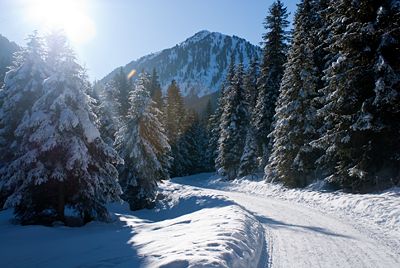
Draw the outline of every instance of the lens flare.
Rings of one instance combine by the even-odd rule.
[[[132,70],[131,70],[127,76],[128,81],[129,80],[134,76],[136,75],[136,70],[134,69]]]

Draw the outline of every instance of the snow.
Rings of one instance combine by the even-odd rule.
[[[182,46],[186,46],[191,43],[195,43],[199,41],[204,39],[206,37],[211,34],[211,32],[207,30],[204,30],[197,32],[195,35],[189,38],[180,44]],[[212,33],[215,34],[220,34],[218,33]]]
[[[194,176],[172,179],[176,183],[207,188],[209,193],[223,195],[244,208],[256,217],[263,226],[267,242],[266,267],[396,267],[400,267],[400,243],[398,227],[399,190],[395,189],[381,193],[366,195],[355,195],[338,192],[322,192],[320,185],[314,185],[313,188],[302,190],[287,190],[281,186],[259,181],[253,181],[242,179],[230,182],[222,181],[220,177],[210,174],[199,174]],[[374,217],[382,219],[374,223]]]
[[[100,137],[100,134],[98,130],[94,124],[91,121],[87,112],[83,110],[78,110],[77,113],[77,115],[81,124],[81,126],[83,129],[86,140],[90,143],[91,143],[95,140]]]
[[[223,196],[216,194],[209,194],[198,188],[166,182],[160,188],[162,198],[155,210],[143,210],[135,212],[129,211],[126,204],[112,204],[108,207],[114,214],[115,221],[111,223],[92,222],[81,228],[73,228],[62,226],[49,227],[39,226],[19,226],[11,223],[12,214],[10,210],[0,212],[0,256],[2,267],[142,267],[257,267],[262,255],[265,241],[263,228],[253,215]]]
[[[183,186],[178,187],[168,183],[169,187],[167,195],[168,203],[166,207],[173,206],[169,209],[160,211],[157,215],[148,214],[143,218],[150,218],[151,223],[137,226],[135,219],[123,218],[128,225],[135,226],[138,234],[129,241],[137,246],[139,255],[146,256],[145,264],[151,267],[205,267],[209,266],[224,267],[257,267],[263,247],[264,241],[263,229],[258,221],[250,214],[237,205],[221,196],[206,194],[199,190]],[[171,215],[171,211],[176,215]]]
[[[1,248],[0,255],[2,267],[76,267],[80,266],[89,267],[123,267],[124,264],[131,264],[133,268],[139,262],[133,248],[126,242],[132,235],[132,230],[126,227],[119,221],[109,224],[95,222],[87,225],[81,228],[69,228],[62,226],[53,227],[33,226],[20,226],[10,224],[9,219],[11,216],[11,210],[0,212],[0,241]]]
[[[279,184],[268,183],[261,180],[257,181],[244,179],[240,179],[230,182],[226,182],[219,180],[215,180],[215,176],[210,178],[213,180],[209,181],[218,188],[233,191],[245,192],[249,194],[254,194],[273,197],[305,205],[316,208],[317,207],[323,210],[327,210],[334,212],[346,213],[353,218],[355,217],[365,219],[369,222],[375,223],[383,228],[392,230],[400,233],[400,188],[393,188],[380,193],[370,194],[355,194],[345,193],[341,191],[335,191],[331,192],[322,190],[314,189],[317,188],[323,188],[322,182],[317,183],[310,186],[306,189],[288,189]]]
[[[210,172],[176,179],[161,183],[157,207],[153,210],[128,211],[128,204],[111,203],[108,208],[113,214],[114,221],[110,223],[93,222],[79,228],[73,228],[57,225],[53,227],[16,225],[11,222],[12,214],[10,210],[0,211],[0,257],[2,267],[266,267],[400,267],[400,205],[400,189],[396,188],[374,194],[355,195],[336,191],[327,191],[325,185],[318,183],[304,190],[290,190],[275,184],[243,179],[227,182]]]
[[[341,191],[332,191],[324,190],[326,187],[322,181],[311,185],[305,189],[289,189],[279,184],[269,183],[262,180],[253,180],[244,178],[231,181],[225,181],[219,176],[211,174],[203,174],[200,180],[198,176],[187,178],[184,182],[192,185],[232,192],[238,192],[245,193],[250,196],[259,196],[265,198],[271,198],[275,200],[281,200],[291,204],[299,205],[317,210],[324,214],[328,214],[347,222],[353,224],[356,229],[360,230],[367,229],[370,235],[384,243],[395,249],[400,257],[400,188],[393,188],[379,193],[363,194],[355,194],[345,193]]]

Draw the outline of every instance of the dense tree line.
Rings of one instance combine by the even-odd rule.
[[[290,187],[303,187],[317,180],[324,180],[333,186],[354,192],[364,192],[398,185],[400,178],[400,124],[398,119],[400,110],[400,71],[398,46],[400,31],[400,8],[396,1],[356,1],[302,0],[295,15],[293,36],[290,41],[287,30],[287,12],[281,1],[276,1],[270,8],[264,24],[267,31],[264,37],[264,54],[259,73],[249,70],[245,77],[240,62],[234,72],[228,75],[219,100],[219,106],[210,120],[211,131],[209,153],[215,160],[215,168],[230,179],[252,174],[265,168],[265,178],[270,181],[279,181]],[[246,98],[250,91],[257,93]]]
[[[155,69],[150,74],[144,71],[138,75],[134,82],[122,73],[122,68],[109,83],[104,84],[96,83],[93,92],[93,97],[98,100],[95,109],[98,116],[97,125],[102,135],[109,145],[114,147],[126,164],[117,166],[119,173],[119,182],[123,191],[121,197],[130,204],[131,209],[149,208],[153,206],[157,192],[157,182],[177,176],[189,175],[201,172],[211,171],[213,167],[207,157],[207,150],[209,137],[208,128],[208,119],[211,114],[211,107],[203,114],[198,114],[194,111],[186,108],[184,104],[184,99],[181,93],[179,85],[173,80],[163,96],[160,85],[158,75]],[[128,99],[127,109],[121,108]]]
[[[153,206],[157,192],[157,182],[173,177],[189,175],[201,172],[211,171],[213,167],[207,157],[207,149],[209,136],[207,123],[211,112],[209,107],[207,113],[199,114],[185,107],[184,100],[178,84],[173,80],[163,96],[156,70],[155,69],[149,74],[143,70],[138,76],[134,82],[121,72],[117,73],[111,81],[105,84],[99,83],[95,84],[94,98],[98,100],[95,110],[99,111],[97,123],[102,136],[113,146],[126,163],[118,167],[119,179],[123,192],[122,198],[127,201],[132,209],[137,209]],[[128,109],[121,109],[123,100],[129,100]]]
[[[303,186],[314,180],[324,178],[330,183],[344,189],[356,192],[362,192],[390,187],[399,183],[400,169],[399,149],[400,145],[399,133],[400,129],[399,119],[400,105],[400,71],[398,62],[392,59],[399,59],[398,41],[400,33],[399,6],[393,1],[318,1],[302,0],[299,6],[295,21],[294,39],[286,67],[275,117],[276,127],[272,135],[274,139],[273,153],[267,170],[272,176],[290,186]]]
[[[268,15],[265,20],[264,25],[267,32],[263,37],[264,42],[262,66],[258,65],[258,61],[255,57],[245,73],[242,64],[232,57],[227,77],[220,94],[219,106],[211,119],[210,124],[214,127],[210,141],[210,151],[215,150],[215,161],[215,167],[222,174],[231,179],[241,176],[253,175],[258,172],[267,162],[271,145],[269,134],[273,126],[273,120],[275,105],[279,92],[280,81],[283,75],[289,38],[289,33],[286,29],[289,23],[287,20],[288,14],[281,1],[277,1],[270,7]]]

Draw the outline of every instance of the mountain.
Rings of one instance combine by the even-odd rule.
[[[19,49],[18,45],[13,42],[11,42],[5,37],[1,35],[0,36],[0,89],[3,83],[5,74],[8,70],[7,68],[12,64],[13,54],[15,52]]]
[[[234,36],[230,36],[215,32],[201,31],[176,46],[142,57],[137,60],[132,61],[122,68],[127,75],[132,70],[152,72],[153,68],[157,70],[162,88],[165,91],[172,80],[175,79],[179,85],[184,96],[196,96],[201,97],[215,92],[219,90],[224,79],[231,59],[231,55],[233,55],[237,64],[242,59],[245,66],[248,66],[250,60],[256,55],[260,59],[261,52],[261,48],[250,43],[244,39]],[[101,80],[104,82],[109,81],[119,69],[119,67]]]

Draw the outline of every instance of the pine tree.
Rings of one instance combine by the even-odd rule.
[[[287,10],[281,1],[276,0],[269,9],[269,13],[266,18],[264,24],[267,33],[263,35],[264,44],[260,78],[258,82],[259,85],[256,108],[256,112],[253,118],[256,132],[258,151],[263,160],[261,166],[265,166],[269,153],[270,140],[268,136],[272,129],[273,118],[280,85],[284,70],[284,64],[286,61],[286,54],[288,46],[289,33],[285,30],[289,24],[287,19],[288,15]]]
[[[318,63],[322,61],[317,47],[320,42],[317,38],[319,30],[318,1],[304,0],[298,6],[298,10],[295,19],[295,25],[293,43],[289,52],[288,61],[285,66],[285,72],[283,77],[275,115],[276,125],[271,135],[273,139],[273,146],[269,164],[266,168],[266,175],[269,180],[279,180],[291,187],[303,187],[315,179],[317,168],[315,163],[322,152],[311,147],[310,143],[318,137],[318,119],[316,113],[318,106],[318,92],[322,75]]]
[[[238,174],[239,177],[247,176],[249,175],[253,177],[254,176],[256,172],[258,167],[257,152],[257,146],[254,133],[253,127],[250,125],[248,125],[248,129],[247,131],[246,138],[242,155],[240,159],[240,164]]]
[[[173,80],[167,90],[167,98],[165,110],[166,122],[166,127],[169,138],[171,142],[175,142],[176,139],[183,133],[183,129],[185,110],[181,93],[179,88],[175,80]]]
[[[35,101],[39,98],[43,91],[42,84],[43,80],[47,77],[49,71],[43,59],[44,51],[42,40],[36,31],[29,36],[26,48],[15,55],[14,64],[6,75],[4,87],[0,91],[1,104],[0,109],[0,203],[0,207],[3,207],[5,200],[18,184],[10,183],[15,180],[9,180],[9,174],[7,174],[8,167],[18,156],[21,144],[20,139],[15,135],[15,131],[25,115],[32,107]]]
[[[225,105],[225,101],[228,95],[228,91],[234,78],[235,74],[235,59],[232,55],[226,78],[222,86],[220,91],[219,96],[217,103],[217,107],[214,113],[211,117],[209,121],[210,136],[209,140],[208,151],[208,155],[214,162],[214,166],[217,171],[221,169],[221,163],[219,162],[220,158],[218,158],[219,150],[219,141],[221,134],[221,120],[223,112]]]
[[[237,175],[241,156],[243,152],[244,142],[243,138],[246,134],[246,129],[248,122],[247,106],[243,86],[243,65],[240,63],[232,80],[231,80],[224,93],[223,110],[221,118],[221,123],[220,136],[218,144],[218,156],[217,160],[221,167],[221,171],[226,175],[228,179],[234,179]]]
[[[218,136],[215,140],[215,147],[212,141],[210,140],[214,139],[212,131],[215,126],[212,122],[212,119],[214,115],[215,111],[211,102],[211,100],[209,100],[205,109],[203,117],[202,124],[206,132],[206,141],[207,143],[205,149],[205,170],[208,171],[213,171],[215,168],[215,151],[217,150],[217,146]]]
[[[247,106],[246,105],[247,117],[246,121],[247,123],[247,129],[243,153],[240,159],[240,164],[238,174],[241,177],[249,175],[253,176],[257,171],[259,165],[258,160],[257,146],[254,125],[254,121],[250,119],[252,119],[255,114],[255,106],[257,102],[257,94],[258,88],[257,83],[259,76],[259,67],[258,63],[257,58],[253,58],[247,71],[244,75],[243,81],[243,85],[244,95]]]
[[[66,206],[76,211],[85,222],[95,218],[103,220],[108,219],[108,214],[105,204],[110,201],[119,200],[120,188],[117,181],[118,174],[114,164],[122,163],[116,152],[101,139],[100,134],[93,122],[95,116],[90,110],[90,97],[84,92],[88,82],[82,80],[82,69],[76,62],[71,50],[66,45],[66,38],[56,32],[48,37],[48,43],[47,63],[51,68],[50,76],[43,81],[43,92],[30,110],[26,112],[15,133],[21,144],[18,157],[7,166],[8,184],[17,185],[12,194],[6,201],[5,207],[14,207],[16,216],[23,223],[50,223],[57,219],[65,222],[64,210]]]
[[[121,155],[125,160],[125,164],[120,174],[120,179],[121,185],[124,191],[123,198],[129,203],[131,210],[135,210],[143,208],[149,208],[153,207],[157,193],[157,181],[169,178],[165,165],[170,163],[164,163],[169,153],[170,147],[167,137],[161,123],[157,118],[158,109],[154,107],[148,86],[149,84],[146,74],[141,73],[136,83],[136,85],[130,96],[130,107],[127,119],[127,124],[122,127],[117,135],[116,145]]]
[[[326,151],[320,162],[334,171],[327,180],[347,190],[364,192],[376,188],[383,188],[398,183],[399,179],[400,161],[399,154],[400,144],[398,136],[399,132],[399,115],[400,109],[399,92],[399,64],[395,59],[399,58],[398,44],[399,36],[399,6],[392,1],[361,1],[340,0],[331,3],[331,8],[336,12],[330,16],[332,36],[329,51],[333,56],[332,64],[325,70],[327,85],[322,91],[326,97],[324,105],[319,111],[326,124],[322,137],[313,143]]]
[[[210,98],[207,102],[207,104],[202,114],[202,120],[205,125],[207,125],[208,121],[212,115],[213,113],[213,106],[211,101]]]
[[[98,85],[99,89],[99,103],[97,108],[98,112],[98,126],[102,137],[108,145],[113,145],[115,138],[116,133],[122,125],[122,119],[119,115],[120,108],[121,106],[118,100],[118,96],[119,94],[113,83],[105,83],[107,84]]]
[[[206,156],[206,151],[208,143],[206,127],[201,121],[198,114],[193,110],[189,110],[188,113],[187,119],[189,127],[188,128],[184,135],[185,143],[187,145],[188,159],[189,164],[187,168],[185,173],[189,174],[189,175],[207,171],[209,171],[209,167]]]
[[[149,84],[150,82],[150,88],[151,96],[154,102],[156,107],[161,111],[163,108],[162,92],[161,87],[159,82],[159,78],[155,68],[154,68],[150,78]]]
[[[119,110],[119,115],[122,121],[126,121],[125,120],[128,115],[129,107],[130,106],[129,101],[129,96],[132,89],[131,79],[130,81],[127,77],[127,76],[123,70],[122,66],[117,73],[115,75],[112,81],[112,86],[116,89],[118,93],[117,98],[118,96]]]
[[[249,105],[249,113],[252,114],[255,106],[257,102],[257,96],[258,90],[257,81],[259,77],[259,66],[257,58],[256,57],[251,60],[250,65],[245,75],[243,80],[245,93],[246,95],[246,100]]]
[[[189,166],[187,149],[188,147],[184,138],[183,135],[186,131],[188,126],[186,119],[186,111],[184,107],[183,100],[180,90],[174,79],[168,88],[167,93],[167,97],[165,111],[165,124],[168,138],[170,142],[171,146],[171,152],[173,160],[171,171],[171,176],[179,176],[186,175],[185,170]]]
[[[222,111],[220,107],[220,103],[221,97],[218,97],[217,107],[213,114],[209,118],[207,127],[208,131],[208,144],[206,154],[210,168],[211,170],[217,168],[216,161],[218,154],[218,143],[220,131],[220,119]]]

